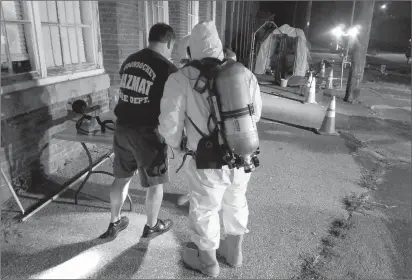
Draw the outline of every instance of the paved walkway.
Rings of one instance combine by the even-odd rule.
[[[250,212],[250,232],[245,239],[245,262],[242,268],[234,270],[222,264],[221,278],[232,279],[239,278],[258,279],[286,279],[300,274],[302,258],[316,254],[323,236],[327,233],[329,225],[335,218],[344,218],[347,214],[341,203],[341,198],[353,192],[362,192],[355,182],[360,173],[343,140],[338,137],[319,136],[308,131],[263,121],[259,125],[261,144],[261,167],[253,174],[248,193]],[[10,235],[2,250],[2,278],[53,278],[57,279],[68,278],[77,279],[92,278],[131,279],[168,278],[198,278],[202,276],[183,267],[180,256],[182,247],[189,241],[187,218],[187,208],[180,208],[175,205],[178,193],[184,193],[188,187],[185,173],[174,174],[180,159],[177,155],[172,162],[172,182],[167,186],[164,205],[159,216],[173,219],[175,223],[173,230],[147,244],[139,240],[145,222],[144,209],[144,193],[138,186],[138,178],[132,182],[131,196],[136,205],[133,213],[124,212],[130,219],[130,226],[111,243],[97,244],[93,240],[106,229],[109,216],[108,203],[108,189],[111,179],[105,176],[94,176],[83,192],[98,198],[93,198],[83,195],[78,206],[72,204],[72,192],[68,193],[35,215],[24,224],[14,224],[10,228],[21,235]],[[72,162],[60,176],[70,176],[66,170],[79,168],[79,162]],[[100,168],[107,170],[111,169],[109,161]],[[26,199],[22,202],[27,206],[34,202]]]

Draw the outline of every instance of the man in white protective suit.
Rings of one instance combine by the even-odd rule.
[[[190,60],[190,53],[186,52],[183,52],[183,48],[187,48],[189,44],[189,39],[190,35],[189,35],[185,37],[179,42],[178,49],[178,54],[183,57],[186,53],[188,56]],[[237,58],[235,53],[228,48],[226,46],[223,50],[224,58],[227,59],[231,59],[237,61]],[[187,194],[188,195],[183,195],[178,198],[177,203],[179,206],[183,206],[187,204],[189,201],[189,195]],[[180,65],[179,68],[183,67],[185,65]]]
[[[183,261],[189,266],[209,276],[215,277],[219,276],[220,268],[216,258],[216,249],[223,256],[228,264],[234,267],[242,266],[242,243],[244,234],[248,232],[247,228],[249,212],[245,194],[251,174],[245,173],[243,168],[235,169],[230,169],[226,166],[220,169],[197,169],[195,160],[190,157],[185,166],[187,174],[190,179],[189,207],[189,222],[191,230],[191,240],[197,245],[197,249],[185,248],[183,252]],[[209,107],[206,97],[208,96],[207,92],[201,94],[193,90],[199,71],[193,67],[188,66],[169,76],[165,86],[163,96],[161,100],[161,112],[159,116],[159,132],[173,149],[181,149],[182,133],[185,129],[187,136],[187,148],[195,152],[201,136],[191,123],[187,121],[187,117],[191,118],[198,128],[205,133],[208,131],[207,123],[209,114]],[[222,60],[224,56],[221,43],[215,25],[212,21],[199,22],[193,29],[189,41],[190,52],[192,60],[199,60],[206,57],[212,57]],[[256,77],[245,67],[245,78],[248,82],[249,89],[255,112],[255,122],[259,121],[261,115],[262,103],[259,86]],[[218,211],[222,209],[225,239],[220,240],[220,224]]]

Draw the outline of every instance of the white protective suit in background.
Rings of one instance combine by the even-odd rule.
[[[245,195],[251,173],[245,173],[243,169],[230,169],[226,166],[221,169],[197,169],[194,158],[188,157],[186,164],[186,171],[190,179],[190,190],[189,197],[190,201],[189,220],[192,231],[192,240],[200,250],[208,251],[218,249],[220,240],[220,225],[218,211],[222,209],[224,229],[226,234],[235,235],[241,235],[247,232],[247,227],[249,211]],[[185,67],[170,75],[165,85],[160,111],[159,122],[160,122],[159,131],[169,145],[175,149],[179,149],[182,137],[183,128],[185,129],[188,139],[187,148],[195,152],[201,136],[185,116],[185,112],[204,133],[208,132],[207,123],[209,112],[209,106],[206,98],[208,93],[201,94],[192,89],[199,74],[197,69],[190,67]],[[223,59],[223,49],[215,25],[211,20],[197,24],[192,31],[189,42],[192,59],[201,59],[207,57]],[[259,86],[256,78],[249,70],[245,68],[251,96],[255,111],[255,122],[259,121],[261,115],[262,103]]]

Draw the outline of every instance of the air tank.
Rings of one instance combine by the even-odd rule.
[[[254,108],[249,87],[250,77],[247,72],[247,70],[242,64],[235,61],[230,60],[222,65],[215,81],[216,88],[220,101],[220,106],[221,116],[223,120],[223,130],[226,137],[228,146],[231,151],[239,156],[243,159],[244,163],[245,172],[252,172],[255,168],[253,157],[259,146],[259,139],[256,124],[253,116],[254,112]]]

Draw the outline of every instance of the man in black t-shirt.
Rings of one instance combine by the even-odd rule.
[[[170,74],[176,72],[177,68],[169,61],[175,40],[175,34],[172,27],[163,23],[159,23],[152,26],[149,33],[149,43],[148,47],[129,56],[122,65],[119,73],[121,77],[119,100],[114,112],[117,117],[113,146],[115,158],[113,166],[115,179],[112,185],[110,193],[111,209],[111,219],[108,229],[100,238],[115,239],[120,231],[126,228],[129,222],[127,217],[120,215],[121,209],[127,196],[129,184],[134,174],[138,171],[141,185],[147,190],[146,201],[147,223],[144,228],[142,237],[153,237],[168,231],[172,225],[172,220],[158,220],[158,215],[163,198],[163,184],[169,182],[168,167],[167,144],[158,131],[158,117],[160,113],[160,101],[163,95],[164,85]]]

